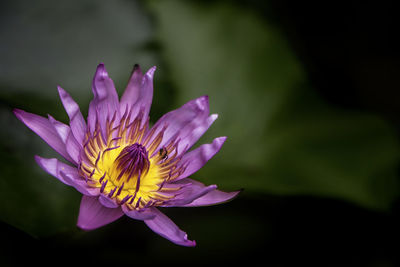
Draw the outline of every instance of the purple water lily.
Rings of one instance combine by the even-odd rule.
[[[227,137],[218,137],[209,144],[204,144],[193,150],[187,152],[217,118],[216,114],[209,115],[209,105],[207,95],[191,101],[181,107],[164,115],[150,129],[149,124],[149,114],[153,93],[153,76],[156,68],[152,67],[144,76],[139,66],[135,65],[126,89],[120,101],[114,86],[103,64],[99,64],[92,83],[94,97],[89,106],[88,118],[86,123],[77,104],[65,90],[58,86],[59,94],[70,120],[69,126],[56,120],[50,115],[46,118],[17,109],[13,110],[16,116],[72,165],[66,164],[54,158],[49,159],[35,156],[37,163],[47,172],[66,184],[73,187],[83,194],[78,219],[77,226],[85,230],[91,230],[113,222],[125,214],[133,219],[142,220],[155,232],[177,244],[185,246],[196,246],[195,241],[188,240],[186,233],[181,230],[165,215],[156,207],[190,207],[212,205],[227,201],[236,196],[240,192],[223,192],[216,189],[216,185],[206,186],[197,181],[187,178],[199,169],[218,152],[225,141]]]

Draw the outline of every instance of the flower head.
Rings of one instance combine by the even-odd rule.
[[[66,164],[54,158],[48,159],[36,156],[37,163],[46,171],[64,183],[75,188],[83,194],[77,225],[82,229],[91,230],[113,222],[125,214],[133,219],[142,220],[155,232],[177,244],[185,246],[195,246],[195,241],[188,240],[186,233],[180,230],[169,218],[159,211],[156,207],[190,207],[217,204],[231,199],[237,195],[238,191],[228,193],[217,190],[217,185],[206,186],[199,182],[187,178],[202,167],[205,163],[219,151],[227,137],[218,137],[210,144],[204,144],[194,150],[188,151],[217,118],[216,114],[210,115],[207,95],[191,101],[181,107],[164,115],[150,128],[149,123],[149,114],[153,93],[153,78],[155,66],[143,75],[139,65],[135,66],[123,96],[119,99],[113,83],[103,64],[99,64],[92,83],[93,99],[90,104],[86,123],[77,104],[66,91],[58,87],[59,94],[70,120],[69,126],[50,117],[46,118],[17,109],[13,110],[16,116],[72,165]]]

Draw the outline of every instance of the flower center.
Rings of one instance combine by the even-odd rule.
[[[127,146],[122,150],[116,159],[114,163],[119,173],[116,179],[118,181],[122,180],[128,182],[133,177],[137,177],[138,183],[140,183],[140,176],[147,174],[150,168],[150,162],[148,158],[148,153],[145,147],[140,144],[136,143],[135,144]]]
[[[176,179],[186,168],[177,165],[181,158],[177,156],[177,145],[179,141],[174,139],[169,142],[163,147],[159,148],[166,127],[155,133],[154,129],[147,131],[148,123],[142,124],[142,118],[140,114],[132,121],[130,117],[130,112],[126,112],[117,124],[114,116],[111,120],[107,120],[106,128],[104,132],[100,130],[100,125],[96,121],[96,129],[92,132],[88,129],[85,141],[81,155],[80,172],[89,186],[99,188],[100,192],[120,205],[124,205],[130,209],[140,210],[152,206],[157,206],[174,197],[174,193],[180,189],[179,185],[175,186],[167,185],[167,183]]]

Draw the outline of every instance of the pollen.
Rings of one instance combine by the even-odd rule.
[[[166,201],[175,197],[177,192],[181,187],[173,186],[169,183],[178,177],[186,169],[178,164],[181,158],[177,156],[177,147],[179,140],[170,140],[167,145],[159,148],[166,127],[162,128],[156,135],[154,131],[148,131],[147,127],[148,123],[142,125],[143,117],[143,112],[139,112],[135,119],[131,120],[131,112],[126,111],[120,120],[119,124],[115,126],[115,113],[112,119],[107,119],[105,130],[101,128],[98,121],[94,130],[87,129],[86,138],[81,155],[81,162],[79,170],[89,186],[99,188],[101,194],[105,195],[119,205],[124,205],[132,210],[139,210],[153,206],[160,206]]]

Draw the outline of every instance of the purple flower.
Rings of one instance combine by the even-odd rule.
[[[188,151],[217,118],[217,114],[209,115],[209,105],[207,95],[191,101],[181,107],[164,115],[150,129],[149,124],[149,114],[153,93],[153,76],[156,68],[152,67],[144,76],[139,66],[135,65],[126,89],[119,101],[114,85],[103,64],[99,64],[92,83],[94,99],[90,102],[87,123],[84,119],[77,104],[65,90],[58,86],[59,94],[70,120],[69,126],[58,121],[49,115],[45,118],[19,109],[13,110],[16,116],[72,165],[66,164],[54,158],[50,159],[35,156],[36,161],[42,168],[65,184],[73,187],[83,194],[81,202],[77,226],[85,230],[91,230],[115,221],[124,214],[134,219],[143,220],[153,231],[177,244],[185,246],[196,246],[195,241],[188,240],[187,234],[178,228],[169,218],[159,211],[156,207],[190,207],[211,205],[227,201],[236,196],[239,192],[223,192],[216,189],[216,185],[206,186],[197,181],[187,178],[199,169],[220,150],[227,137],[218,137],[209,144],[204,144],[194,150]]]

